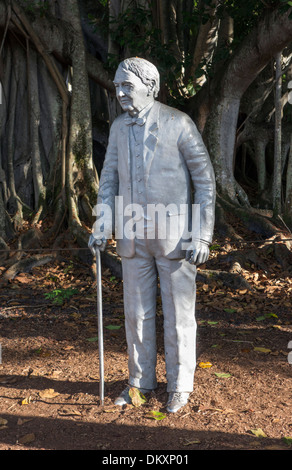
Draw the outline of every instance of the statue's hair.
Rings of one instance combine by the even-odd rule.
[[[143,83],[147,86],[149,86],[153,80],[155,82],[154,91],[154,97],[157,97],[160,87],[160,78],[159,73],[155,65],[145,59],[135,57],[131,58],[127,58],[119,64],[119,68],[130,71],[140,78]]]

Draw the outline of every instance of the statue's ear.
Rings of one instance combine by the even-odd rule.
[[[154,79],[152,80],[150,80],[148,86],[149,94],[153,93],[154,91],[154,90],[156,83]]]

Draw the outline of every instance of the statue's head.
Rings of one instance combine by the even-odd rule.
[[[120,63],[115,75],[114,82],[116,89],[116,96],[123,110],[133,114],[139,112],[158,96],[160,81],[159,73],[156,67],[150,62],[144,59],[135,57],[127,59]]]

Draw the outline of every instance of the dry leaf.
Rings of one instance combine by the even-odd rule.
[[[239,294],[243,295],[247,293],[247,289],[241,289],[243,290],[239,290]]]
[[[182,444],[185,446],[197,444],[199,444],[202,442],[199,440],[190,441],[186,440],[186,442]]]
[[[19,418],[17,422],[17,426],[18,425],[20,426],[32,420],[32,418],[30,419],[25,419]]]
[[[27,397],[21,400],[21,405],[26,405],[30,403],[31,401],[31,396]]]
[[[260,352],[266,353],[270,353],[271,351],[272,350],[262,347],[255,347],[254,350]]]
[[[0,427],[6,426],[5,425],[9,422],[5,419],[0,417]]]
[[[62,371],[60,370],[55,370],[51,372],[50,375],[51,378],[59,378],[60,374],[62,374]]]
[[[54,391],[54,389],[49,388],[51,389],[46,389],[40,392],[39,391],[39,396],[44,399],[44,398],[48,398],[49,399],[54,398],[59,395],[59,393]]]
[[[18,439],[18,443],[21,444],[28,444],[34,441],[35,439],[35,435],[32,433],[28,434],[27,434]]]
[[[20,378],[17,376],[4,376],[0,377],[0,383],[8,384],[9,383],[13,383],[18,382],[16,381]]]
[[[120,411],[120,407],[112,408],[114,407],[110,407],[108,408],[103,408],[103,412],[110,413],[115,413]]]
[[[129,389],[129,395],[131,399],[132,403],[135,407],[138,407],[142,405],[142,404],[146,402],[146,398],[145,397],[136,387],[133,387]]]
[[[81,416],[81,413],[77,410],[63,409],[58,411],[59,415],[66,416]]]

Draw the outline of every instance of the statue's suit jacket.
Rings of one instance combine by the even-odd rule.
[[[188,115],[178,110],[155,101],[150,111],[145,124],[143,148],[145,193],[147,204],[160,204],[171,207],[177,206],[177,210],[171,210],[167,212],[167,217],[178,217],[190,220],[192,203],[200,204],[200,238],[211,243],[214,226],[215,186],[214,172],[208,153],[201,136],[193,122]],[[125,121],[129,113],[125,113],[115,119],[111,127],[107,151],[100,181],[100,185],[97,204],[108,204],[115,215],[115,196],[123,196],[124,207],[132,203],[131,196],[132,192],[131,165],[129,142],[129,127]],[[184,241],[179,233],[177,240],[170,236],[157,241],[161,250],[161,254],[169,258],[181,258],[186,255],[182,245]],[[117,239],[117,251],[119,255],[132,258],[135,254],[135,240],[125,238]],[[190,208],[188,212],[180,213],[180,207],[186,207]],[[121,226],[117,231],[121,234]]]

